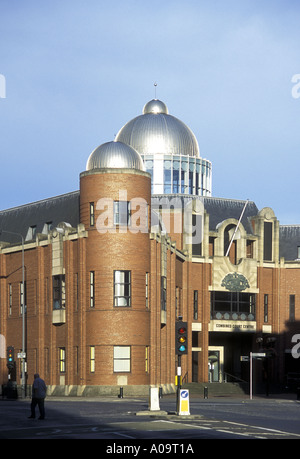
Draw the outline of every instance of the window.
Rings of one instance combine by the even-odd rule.
[[[90,372],[93,373],[95,372],[95,346],[90,346]]]
[[[148,310],[149,306],[149,274],[150,273],[146,272],[146,280],[145,293],[146,307]]]
[[[90,202],[90,226],[94,226],[95,222],[94,206],[94,202]]]
[[[273,226],[272,222],[264,222],[264,260],[267,261],[272,261],[272,238]]]
[[[8,299],[9,311],[9,315],[13,314],[12,313],[12,284],[9,284],[8,287]]]
[[[171,169],[164,169],[164,193],[171,193]],[[165,161],[165,163],[169,163],[169,161]],[[166,167],[165,165],[164,167]]]
[[[167,280],[165,276],[161,276],[161,309],[162,311],[166,311],[166,296],[167,284]]]
[[[50,233],[52,227],[52,223],[51,221],[49,222],[44,223],[42,231],[42,234],[46,234],[46,235]]]
[[[295,320],[295,296],[294,294],[289,296],[289,320],[290,322],[294,322]]]
[[[59,369],[60,373],[65,373],[66,369],[66,351],[64,347],[60,348],[59,349]]]
[[[202,235],[201,231],[202,225],[202,215],[192,214],[192,231],[191,235],[192,239],[192,255],[195,256],[201,256],[202,252]]]
[[[193,316],[196,321],[198,318],[198,290],[194,290],[194,295],[193,306],[194,304],[193,311]]]
[[[179,170],[175,170],[174,168],[173,173],[173,193],[179,193],[180,188],[179,185]]]
[[[126,226],[130,225],[130,202],[124,201],[114,201],[113,213],[114,219],[114,225],[122,226]]]
[[[234,240],[232,240],[232,238],[236,229],[236,225],[232,224],[230,224],[225,228],[224,233],[224,255],[225,257],[230,246],[230,250],[228,254],[230,262],[233,264],[237,264],[237,243],[236,239],[237,235],[236,235]]]
[[[178,287],[176,287],[175,292],[175,315],[176,319],[181,316],[182,316],[183,312],[182,311],[182,288]]]
[[[267,323],[268,321],[268,294],[265,294],[264,297],[264,322]]]
[[[36,235],[36,226],[30,226],[28,229],[27,234],[25,240],[28,241],[34,239]]]
[[[114,306],[126,307],[131,306],[131,271],[114,271]]]
[[[211,293],[211,318],[219,320],[221,319],[230,320],[255,320],[255,294],[249,293],[240,292],[220,291],[215,291]]]
[[[193,194],[193,172],[190,171],[189,173],[188,180],[189,180],[188,185],[188,190],[189,194]]]
[[[23,282],[20,282],[20,313],[22,316],[23,312],[23,304],[25,307],[25,313],[26,311],[26,305],[27,297],[26,280],[23,285]]]
[[[63,275],[57,275],[53,277],[53,309],[64,309],[65,307],[65,276]]]
[[[253,254],[254,242],[250,240],[247,240],[246,243],[246,254],[247,258],[253,258],[254,255]]]
[[[148,373],[149,373],[150,369],[149,364],[149,346],[146,346],[145,349],[145,372]]]
[[[114,372],[130,372],[131,360],[131,351],[130,346],[114,346],[114,362],[113,364]]]
[[[90,273],[90,307],[93,308],[95,307],[95,273],[96,272],[92,271]]]

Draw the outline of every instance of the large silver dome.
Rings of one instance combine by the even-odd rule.
[[[162,101],[155,99],[146,104],[143,110],[143,114],[130,121],[121,128],[116,137],[116,141],[120,141],[132,147],[142,155],[153,154],[182,155],[200,157],[198,143],[196,138],[192,131],[181,121],[173,116],[168,114],[168,108]]]
[[[119,141],[112,141],[103,144],[96,148],[90,155],[87,162],[86,166],[86,170],[91,170],[101,168],[117,168],[136,169],[144,171],[145,170],[143,161],[141,157],[137,151],[133,148]]]

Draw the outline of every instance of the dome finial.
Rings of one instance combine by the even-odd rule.
[[[154,97],[156,100],[157,98],[156,90],[157,86],[157,82],[154,82],[154,89],[155,87],[154,94],[155,92]]]

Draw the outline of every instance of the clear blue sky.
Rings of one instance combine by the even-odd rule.
[[[300,224],[299,187],[300,159],[300,98],[292,97],[292,76],[300,73],[300,2],[296,0],[184,0],[150,0],[108,0],[0,0],[0,74],[5,77],[6,87],[5,98],[0,98],[0,130],[1,178],[0,210],[79,189],[79,173],[85,169],[86,161],[92,150],[102,143],[113,140],[116,133],[129,120],[142,113],[143,105],[154,97],[154,81],[158,83],[157,96],[167,104],[170,113],[185,122],[194,132],[199,142],[201,156],[213,162],[213,195],[217,197],[254,200],[259,208],[271,206],[282,224]]]

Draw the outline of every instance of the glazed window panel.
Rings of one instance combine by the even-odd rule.
[[[94,209],[95,211],[94,202],[91,202],[90,205],[90,226],[94,226],[95,224],[95,216]]]
[[[114,365],[113,363],[114,368],[114,372],[130,372],[131,362],[131,351],[130,346],[114,346]]]
[[[95,273],[96,272],[92,271],[90,273],[90,307],[93,308],[95,307]]]
[[[289,296],[289,320],[290,322],[294,322],[295,320],[295,295],[293,294]]]
[[[114,225],[122,226],[126,226],[130,225],[130,202],[124,201],[114,201],[113,212],[113,217]]]
[[[93,373],[95,372],[95,346],[90,346],[90,372]]]
[[[114,307],[131,307],[131,271],[114,271]]]
[[[56,275],[58,276],[53,276],[53,309],[55,310],[60,309],[64,309],[65,307],[65,276],[63,275]]]
[[[255,320],[255,311],[256,295],[251,293],[237,292],[230,292],[216,291],[211,293],[211,318],[219,320]]]
[[[66,351],[64,347],[60,347],[62,348],[59,348],[59,369],[60,373],[65,373],[66,369]]]

